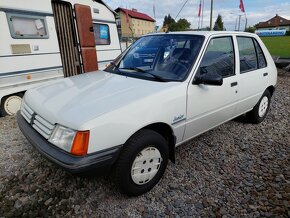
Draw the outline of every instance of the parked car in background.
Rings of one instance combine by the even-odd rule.
[[[116,181],[122,192],[130,196],[143,194],[153,188],[161,178],[166,168],[168,160],[175,161],[175,147],[225,122],[243,114],[247,114],[248,120],[253,123],[261,123],[268,113],[277,78],[277,70],[267,49],[257,35],[239,32],[176,32],[143,36],[103,71],[75,76],[56,81],[55,83],[32,89],[26,92],[21,109],[17,116],[20,129],[35,148],[44,156],[61,167],[73,173],[108,171],[114,167],[116,174]]]

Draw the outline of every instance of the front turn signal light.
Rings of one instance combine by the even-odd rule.
[[[75,136],[72,146],[71,150],[71,154],[78,156],[83,156],[87,154],[89,141],[90,131],[78,131]]]

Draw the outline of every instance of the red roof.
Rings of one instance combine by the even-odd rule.
[[[290,25],[290,20],[288,20],[276,14],[276,16],[265,22],[261,22],[255,27],[258,28],[262,28],[273,27],[286,26]]]
[[[115,11],[117,12],[122,11],[130,16],[130,17],[140,19],[149,21],[154,22],[155,22],[155,19],[154,19],[146,14],[138,12],[139,11],[125,9],[123,8],[117,8]]]

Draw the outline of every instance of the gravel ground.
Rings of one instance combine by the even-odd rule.
[[[241,117],[212,130],[177,148],[176,154],[177,164],[170,163],[161,181],[152,191],[140,197],[130,198],[119,194],[111,178],[82,178],[73,176],[50,163],[38,154],[26,140],[19,130],[15,121],[15,117],[0,118],[0,217],[15,217],[19,216],[30,217],[40,216],[45,217],[53,216],[62,217],[80,216],[85,217],[139,217],[143,216],[168,217],[290,217],[290,94],[290,75],[280,73],[277,90],[274,96],[271,109],[266,120],[258,125],[246,124]]]

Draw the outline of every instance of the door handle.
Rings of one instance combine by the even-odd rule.
[[[268,73],[264,73],[263,75],[264,77],[268,76]]]
[[[233,82],[232,84],[231,82],[231,87],[233,87],[238,85],[238,82]]]

